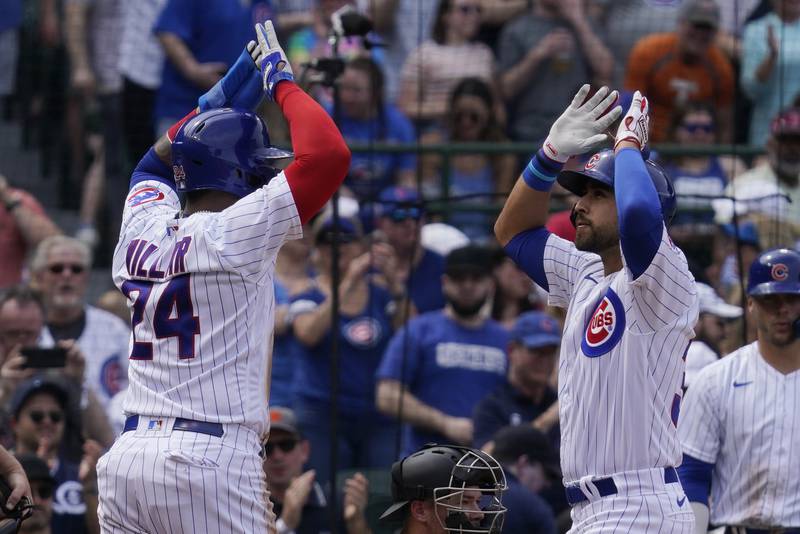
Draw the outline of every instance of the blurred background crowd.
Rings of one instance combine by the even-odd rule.
[[[800,247],[800,0],[0,0],[0,396],[3,406],[0,440],[23,459],[41,509],[24,527],[35,533],[96,531],[94,464],[121,429],[130,329],[126,300],[111,284],[110,265],[131,169],[159,135],[196,105],[198,97],[216,83],[253,36],[253,22],[272,19],[300,83],[332,114],[354,153],[335,219],[329,208],[307,226],[304,239],[287,243],[278,257],[271,397],[273,429],[264,460],[279,515],[302,533],[327,529],[330,498],[342,508],[342,528],[355,533],[374,525],[373,504],[388,492],[387,471],[392,461],[431,440],[491,448],[525,496],[515,532],[556,532],[569,526],[559,473],[556,378],[562,314],[547,306],[546,296],[503,253],[492,236],[493,219],[523,166],[582,83],[619,89],[624,107],[636,88],[651,100],[651,158],[662,162],[674,181],[679,203],[670,236],[685,252],[700,289],[701,314],[687,359],[687,387],[697,370],[756,338],[743,302],[744,272],[760,251],[778,246]],[[331,40],[331,14],[348,4],[371,18],[374,29],[366,36]],[[556,186],[548,229],[569,240],[575,236],[568,215],[575,198]],[[261,104],[273,144],[289,147],[288,129],[274,104]],[[32,348],[60,347],[64,356],[58,367],[29,368]],[[327,82],[333,53],[344,62],[334,90]],[[334,325],[330,300],[336,291],[340,304]]]

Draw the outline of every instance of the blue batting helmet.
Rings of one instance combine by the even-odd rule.
[[[614,150],[604,150],[593,155],[587,162],[581,171],[562,171],[557,178],[560,185],[574,194],[581,196],[585,193],[587,180],[593,180],[613,188],[614,184]],[[645,160],[645,165],[658,193],[661,206],[662,215],[666,224],[670,222],[676,212],[676,195],[672,181],[664,170],[657,164],[650,160]]]
[[[800,294],[800,252],[784,248],[765,251],[751,264],[749,272],[747,294],[751,296],[756,296],[772,294]]]
[[[179,130],[172,144],[173,171],[178,192],[204,190],[224,191],[241,198],[264,185],[280,171],[274,165],[280,160],[292,157],[293,153],[271,146],[266,125],[255,113],[243,109],[219,108],[201,113],[187,121]]]

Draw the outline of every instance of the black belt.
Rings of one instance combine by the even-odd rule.
[[[762,528],[753,528],[741,526],[727,526],[725,529],[725,534],[800,534],[800,528],[791,527],[789,528],[778,527]]]
[[[606,497],[612,495],[617,494],[618,490],[612,477],[607,477],[593,480],[591,482],[597,489],[600,497]],[[589,499],[578,485],[570,485],[565,488],[567,501],[571,507]],[[676,470],[672,467],[668,467],[664,469],[664,480],[666,484],[678,482],[678,475]]]
[[[172,430],[186,431],[204,434],[219,437],[223,436],[223,425],[219,423],[206,422],[180,418],[176,418]],[[139,422],[139,415],[133,415],[126,418],[123,433],[137,429]],[[160,419],[153,416],[152,421],[154,422]]]

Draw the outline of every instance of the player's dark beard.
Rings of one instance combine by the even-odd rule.
[[[445,296],[446,301],[451,307],[454,313],[459,317],[463,319],[470,319],[476,316],[486,302],[488,295],[474,303],[468,304],[463,304],[454,300],[449,297]]]
[[[610,248],[618,246],[618,240],[617,236],[607,235],[596,230],[594,226],[590,226],[589,231],[582,234],[576,234],[575,241],[575,245],[578,250],[599,254],[604,251]]]

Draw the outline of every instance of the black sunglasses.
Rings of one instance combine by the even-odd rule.
[[[417,207],[409,207],[407,208],[396,208],[390,211],[388,215],[393,221],[397,222],[401,222],[405,220],[410,218],[415,220],[419,220],[422,216],[422,212],[421,208]]]
[[[64,270],[69,269],[72,273],[77,274],[81,274],[85,270],[85,266],[78,264],[53,264],[48,267],[49,271],[54,274],[61,274]]]
[[[268,441],[264,446],[264,452],[267,457],[271,455],[274,451],[276,447],[284,453],[288,453],[294,450],[298,443],[298,440],[281,440],[279,441]]]
[[[456,8],[464,14],[468,14],[472,13],[481,14],[482,10],[481,6],[475,5],[461,5]]]
[[[35,411],[31,411],[29,414],[30,419],[35,423],[38,424],[42,423],[45,417],[49,418],[51,422],[56,423],[56,424],[61,422],[63,418],[63,414],[58,411],[51,411],[47,412],[46,411]]]
[[[39,484],[31,484],[32,491],[36,493],[42,499],[48,499],[52,497],[54,490],[53,485],[47,482],[43,482]]]
[[[700,123],[686,122],[688,123],[683,123],[681,127],[689,132],[694,133],[700,131],[707,133],[713,132],[714,126],[712,123]]]

